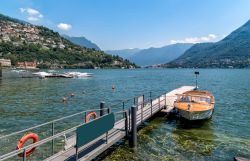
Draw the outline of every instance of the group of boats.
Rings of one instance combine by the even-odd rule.
[[[196,88],[193,90],[182,93],[184,94],[179,94],[177,95],[177,99],[174,103],[174,106],[178,111],[181,117],[182,117],[188,120],[203,120],[211,118],[214,111],[215,99],[213,95],[210,91],[200,90],[198,90],[197,81],[197,76],[199,73],[200,72],[195,72],[196,76]]]
[[[62,78],[80,78],[93,77],[93,74],[92,73],[72,72],[60,73],[56,73],[52,71],[50,72],[40,72],[32,73],[32,75],[33,75],[40,78],[57,78],[55,77]]]
[[[42,71],[36,72],[32,70],[25,70],[17,69],[13,69],[9,71],[11,72],[6,73],[11,77],[11,76],[14,77],[31,78],[33,77],[44,78],[84,78],[93,77],[93,75],[92,73],[82,72],[59,72],[54,70]]]

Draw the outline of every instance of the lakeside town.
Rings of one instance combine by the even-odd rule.
[[[24,43],[30,43],[37,44],[41,44],[44,49],[48,49],[50,47],[56,48],[57,47],[64,50],[65,46],[62,41],[58,40],[52,40],[52,38],[49,38],[45,39],[44,37],[40,36],[39,35],[40,31],[34,25],[26,23],[17,23],[9,21],[2,21],[0,27],[0,42],[7,42],[12,43],[12,41],[15,46],[18,46]]]
[[[37,66],[37,65],[36,61],[30,62],[25,61],[23,62],[17,62],[17,64],[16,68],[29,69],[38,69]],[[10,68],[12,67],[11,62],[11,60],[9,59],[0,59],[0,66],[3,68]]]

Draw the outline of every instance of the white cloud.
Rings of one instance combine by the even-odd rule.
[[[27,8],[27,13],[30,15],[39,15],[40,13],[40,12],[36,10],[31,8]]]
[[[64,23],[59,23],[57,26],[59,29],[67,31],[68,30],[72,28],[72,25]]]
[[[29,21],[37,21],[40,20],[36,17],[33,17],[31,16],[27,18]]]
[[[37,10],[32,8],[20,8],[20,12],[27,15],[27,19],[30,21],[37,21],[41,19],[42,17],[43,19],[43,15]]]
[[[192,37],[186,38],[182,40],[171,40],[170,42],[171,44],[182,43],[195,43],[210,42],[215,41],[217,37],[215,34],[209,34],[208,36],[198,37]]]
[[[214,39],[218,37],[214,34],[210,34],[207,36]]]
[[[24,13],[26,9],[22,8],[20,8],[20,12],[23,13]]]

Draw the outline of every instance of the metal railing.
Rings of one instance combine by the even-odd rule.
[[[16,138],[15,136],[27,133],[28,132],[37,130],[37,129],[49,126],[51,127],[51,136],[41,140],[41,141],[38,142],[13,151],[4,155],[0,156],[0,160],[4,160],[21,153],[21,152],[26,153],[23,151],[28,151],[26,150],[34,147],[32,146],[36,147],[40,145],[44,144],[50,141],[51,141],[51,152],[52,156],[54,153],[55,141],[54,143],[55,138],[57,138],[62,136],[66,136],[66,134],[68,134],[74,131],[78,126],[82,125],[82,123],[85,123],[86,117],[89,112],[94,111],[96,112],[101,111],[101,109],[92,109],[88,110],[85,110],[74,114],[57,119],[51,121],[38,125],[25,129],[20,131],[14,132],[10,134],[3,136],[0,137],[0,141],[5,140],[12,140],[7,138]],[[80,115],[80,116],[84,116],[83,119],[79,125],[69,129],[62,131],[64,132],[55,133],[55,125],[61,121],[75,117]],[[103,110],[108,110],[108,108],[104,108]],[[24,157],[25,159],[25,155],[23,155]]]
[[[52,142],[52,150],[54,145],[53,141],[57,138],[61,137],[65,137],[66,135],[76,131],[76,129],[86,123],[81,123],[81,124],[66,130],[62,132],[60,132],[49,137],[32,144],[28,145],[24,147],[13,151],[0,156],[0,160],[5,160],[18,155],[18,154],[22,154],[23,158],[23,160],[26,160],[26,151],[29,149],[35,148],[49,142]],[[12,136],[16,134],[19,134],[24,132],[29,131],[36,128],[49,124],[53,124],[58,121],[68,118],[78,115],[83,114],[94,110],[87,110],[75,114],[58,119],[52,121],[39,125],[23,130],[9,134],[10,135],[2,136],[1,139],[3,139]],[[127,120],[127,111],[122,111],[114,113],[117,115],[125,113],[125,120]],[[125,130],[127,135],[126,127],[127,125],[125,123],[124,130],[124,132]],[[100,111],[100,109],[93,109],[96,111]],[[103,108],[107,110],[109,108]],[[93,121],[92,119],[90,122]],[[51,151],[53,152],[53,150]],[[53,155],[53,153],[51,154]],[[86,118],[86,115],[85,116]],[[52,130],[53,132],[53,129]]]
[[[141,124],[143,122],[144,108],[146,106],[150,106],[150,108],[145,110],[150,110],[150,115],[153,115],[154,112],[153,109],[154,106],[158,106],[160,111],[161,107],[161,104],[164,100],[164,104],[166,107],[166,103],[167,99],[165,93],[161,95],[154,97],[152,97],[152,92],[148,92],[148,93],[129,99],[125,100],[120,103],[111,105],[106,108],[98,109],[92,109],[83,111],[67,116],[57,119],[38,125],[20,131],[14,132],[10,134],[4,136],[0,136],[0,141],[20,134],[28,132],[35,129],[50,125],[51,127],[51,136],[50,136],[35,143],[31,144],[19,149],[8,152],[3,155],[0,156],[0,160],[5,160],[13,157],[19,155],[17,154],[22,154],[23,158],[23,160],[26,160],[26,151],[29,149],[33,148],[38,147],[47,143],[51,142],[51,156],[55,154],[54,150],[55,144],[54,140],[60,137],[64,137],[66,140],[66,135],[72,134],[72,133],[76,131],[77,127],[82,126],[82,125],[87,122],[84,121],[77,125],[61,132],[55,133],[55,124],[66,119],[72,118],[77,116],[79,115],[84,116],[84,120],[85,120],[88,112],[105,110],[110,113],[111,109],[115,111],[116,117],[118,119],[116,122],[122,119],[125,119],[124,132],[125,130],[126,134],[126,136],[131,128],[131,114],[129,108],[133,104],[137,106],[137,107],[141,106],[141,108],[136,110],[141,110],[140,117]],[[138,98],[140,97],[143,96],[143,100],[142,102],[138,102]],[[157,100],[158,99],[157,103],[153,105],[153,101]],[[116,116],[121,114],[121,117]],[[126,104],[131,103],[130,106]],[[65,144],[65,139],[64,142]]]
[[[26,132],[40,127],[51,124],[52,125],[59,121],[61,121],[75,116],[84,114],[84,115],[86,119],[87,112],[96,111],[100,111],[100,109],[91,109],[89,110],[85,110],[71,115],[67,116],[57,119],[41,124],[25,129],[20,131],[14,132],[10,134],[2,136],[0,136],[0,139],[2,139],[18,134]],[[105,108],[106,110],[109,108]],[[51,126],[52,128],[53,130],[53,126]]]

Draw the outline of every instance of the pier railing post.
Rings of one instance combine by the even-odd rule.
[[[0,62],[0,77],[2,77],[2,64]]]
[[[160,105],[161,101],[160,98],[162,97],[160,96],[159,95],[158,101],[159,107],[159,111],[161,107],[161,103]]]
[[[104,109],[105,107],[105,102],[101,101],[103,102],[100,102],[100,117],[104,115],[105,113]]]
[[[145,96],[143,94],[143,97],[142,108],[144,108]]]
[[[143,122],[143,109],[141,105],[141,125]]]
[[[128,133],[129,129],[128,124],[128,111],[126,111],[128,110],[124,111],[125,119],[125,131],[126,137],[128,137]]]
[[[131,110],[132,109],[128,108],[128,130],[131,131]]]
[[[78,161],[78,147],[76,147],[76,153],[75,160]]]
[[[111,107],[108,107],[107,112],[108,114],[111,113]]]
[[[132,147],[136,147],[137,145],[137,114],[136,116],[137,110],[137,108],[134,104],[131,108],[131,131],[130,146]]]
[[[165,102],[164,100],[165,104],[165,110],[167,108],[167,104],[166,101],[167,103],[167,98],[166,94],[164,94],[165,96]]]
[[[52,127],[51,126],[52,130],[51,132],[53,133],[50,135],[54,136],[54,122],[53,121],[51,125]],[[52,150],[52,155],[54,155],[54,138],[52,141],[52,146],[51,144],[52,148],[51,146]]]
[[[143,100],[141,104],[141,125],[143,122],[143,115],[144,101],[144,95],[142,96],[143,98]]]
[[[123,100],[122,105],[123,112],[126,112],[124,111],[125,109],[125,102]],[[123,118],[125,118],[125,113],[123,113]]]
[[[150,101],[151,105],[151,115],[152,117],[153,109],[153,102],[151,97]]]
[[[26,149],[24,149],[23,154],[23,161],[26,161]]]
[[[86,119],[87,113],[85,110],[84,115],[84,120],[86,124]]]

